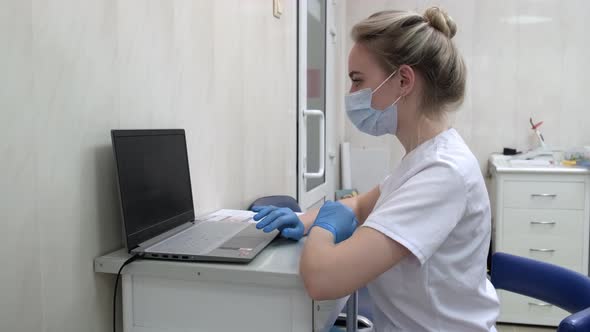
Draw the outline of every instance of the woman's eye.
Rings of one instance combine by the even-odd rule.
[[[358,79],[353,79],[352,81],[352,85],[356,87],[358,87],[361,83],[362,81]]]

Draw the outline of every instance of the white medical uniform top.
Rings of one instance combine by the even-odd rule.
[[[486,277],[486,264],[490,241],[491,225],[490,204],[483,177],[476,159],[458,133],[452,128],[419,146],[405,157],[398,168],[380,184],[380,196],[372,212],[363,225],[379,231],[407,248],[412,253],[369,284],[368,289],[374,305],[374,322],[376,331],[434,331],[457,332],[496,331],[494,325],[499,313],[499,302],[494,288]]]

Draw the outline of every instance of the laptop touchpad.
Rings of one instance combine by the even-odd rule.
[[[237,236],[227,241],[218,248],[223,249],[231,249],[235,250],[244,249],[254,249],[261,243],[266,240],[263,238],[257,237],[241,236]]]

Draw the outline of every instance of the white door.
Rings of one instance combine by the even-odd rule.
[[[310,208],[321,206],[325,200],[333,199],[335,188],[335,149],[333,99],[329,97],[333,94],[334,51],[333,34],[328,33],[328,28],[332,23],[335,0],[300,0],[298,10],[298,162],[298,200],[301,207],[304,211]]]

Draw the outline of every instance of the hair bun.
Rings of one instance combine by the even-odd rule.
[[[429,7],[425,12],[423,16],[426,21],[435,29],[441,32],[449,38],[453,38],[457,31],[457,27],[455,23],[449,15],[443,10],[438,7]]]

